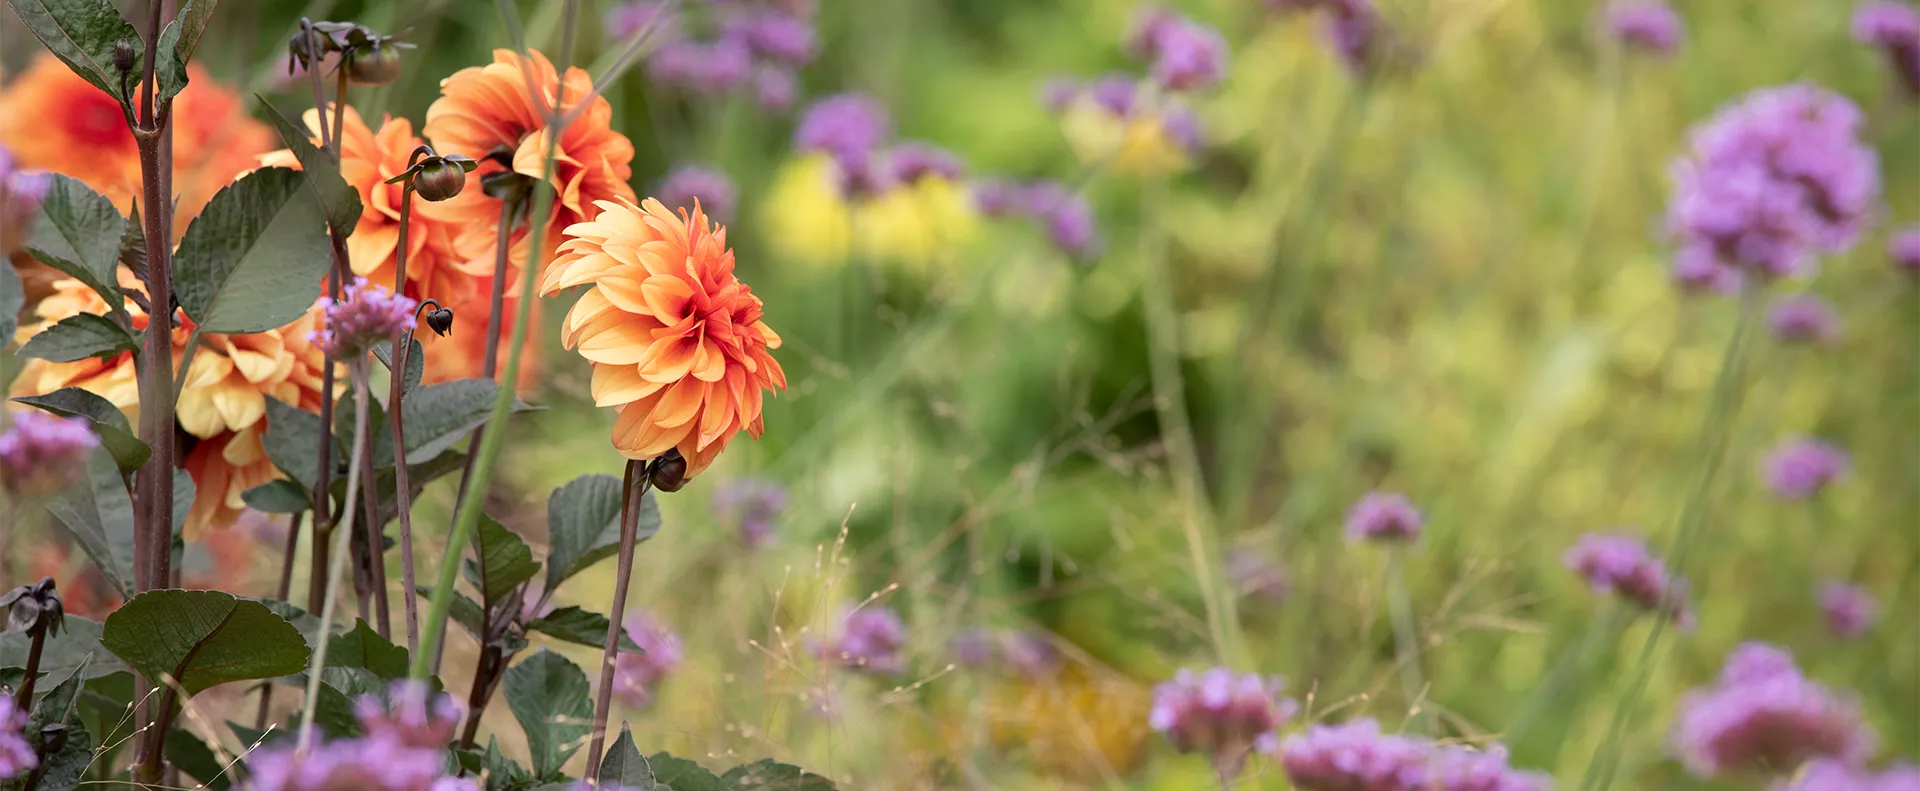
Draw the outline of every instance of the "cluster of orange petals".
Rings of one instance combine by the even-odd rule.
[[[651,459],[675,447],[687,461],[689,478],[705,469],[741,429],[756,438],[762,433],[762,390],[785,389],[787,378],[770,352],[781,340],[762,320],[762,301],[734,276],[735,257],[726,244],[725,228],[711,225],[700,208],[677,216],[651,197],[638,207],[629,201],[602,201],[595,219],[567,227],[559,255],[547,269],[541,289],[547,295],[573,286],[592,285],[568,311],[562,342],[593,364],[591,390],[597,405],[619,407],[612,443],[628,459]]]
[[[266,456],[260,443],[266,427],[266,398],[270,396],[308,411],[319,411],[325,355],[307,338],[319,325],[322,313],[317,304],[292,324],[268,332],[238,335],[205,333],[185,379],[175,413],[180,427],[195,438],[182,462],[195,483],[196,495],[183,531],[187,539],[234,522],[246,506],[241,496],[246,490],[282,477]],[[137,419],[139,407],[135,362],[130,351],[108,359],[91,358],[63,363],[30,359],[13,385],[13,395],[37,395],[73,386],[97,394]],[[40,323],[21,327],[18,337],[23,342],[48,325],[81,313],[104,315],[109,311],[103,299],[77,280],[62,280],[34,309]],[[182,359],[193,327],[190,322],[171,331],[176,366]],[[133,303],[126,305],[135,330],[144,332],[150,318]],[[121,285],[138,288],[138,281],[122,269]]]

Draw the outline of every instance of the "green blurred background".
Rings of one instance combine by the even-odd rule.
[[[1386,596],[1395,564],[1405,572],[1425,689],[1418,716],[1440,734],[1480,741],[1500,734],[1552,669],[1606,623],[1610,607],[1560,561],[1583,531],[1639,528],[1664,550],[1704,461],[1696,445],[1738,302],[1680,296],[1669,282],[1661,227],[1671,162],[1689,126],[1753,88],[1809,79],[1860,102],[1881,155],[1886,207],[1853,253],[1823,260],[1818,280],[1775,287],[1816,291],[1838,307],[1847,326],[1837,346],[1793,349],[1760,337],[1703,526],[1688,564],[1699,628],[1662,637],[1645,690],[1629,708],[1617,788],[1711,788],[1686,777],[1665,744],[1679,694],[1711,679],[1728,649],[1749,638],[1789,645],[1813,678],[1858,692],[1890,755],[1915,758],[1920,718],[1920,293],[1883,256],[1888,229],[1920,220],[1920,111],[1899,99],[1878,55],[1850,39],[1848,2],[1680,2],[1687,43],[1670,59],[1626,53],[1594,34],[1598,4],[1560,0],[1393,0],[1382,8],[1410,58],[1407,67],[1365,83],[1339,68],[1311,21],[1275,16],[1256,0],[1195,0],[1176,7],[1223,30],[1232,51],[1226,84],[1197,104],[1209,147],[1186,172],[1138,177],[1079,163],[1036,94],[1046,76],[1139,70],[1119,46],[1136,6],[1127,0],[824,0],[818,16],[821,57],[802,72],[803,98],[866,91],[887,104],[902,135],[953,148],[974,175],[1062,178],[1085,187],[1107,244],[1096,262],[1073,263],[1028,226],[939,213],[906,231],[926,254],[822,250],[813,236],[780,233],[832,209],[776,188],[791,167],[792,116],[658,89],[636,68],[610,90],[616,127],[635,141],[634,183],[642,195],[677,162],[723,167],[742,194],[729,238],[776,331],[792,387],[768,404],[762,441],[739,440],[707,476],[663,500],[666,529],[640,552],[634,599],[683,635],[687,658],[650,708],[625,711],[641,744],[699,757],[779,755],[858,789],[1202,789],[1214,784],[1203,758],[1176,755],[1144,725],[1149,688],[1181,667],[1222,665],[1285,676],[1311,718],[1374,715],[1393,728],[1410,718]],[[492,2],[274,2],[225,2],[201,57],[217,75],[264,89],[299,15],[411,29],[407,71],[394,86],[356,94],[362,110],[422,118],[441,78],[513,40]],[[553,341],[561,306],[549,305],[538,413],[516,417],[494,511],[536,540],[546,491],[579,474],[620,469],[606,438],[614,417],[586,397],[587,367]],[[1637,674],[1650,618],[1601,634],[1513,749],[1514,762],[1578,784]],[[804,649],[843,603],[877,594],[910,628],[910,675],[886,682],[823,674]],[[1854,454],[1852,477],[1811,502],[1773,498],[1756,472],[1766,449],[1799,433],[1831,438]],[[951,638],[974,626],[1044,630],[1070,660],[1052,679],[952,668]],[[1400,558],[1344,541],[1346,507],[1373,488],[1404,492],[1428,513],[1428,534]],[[777,480],[792,495],[773,548],[749,553],[708,502],[731,479]],[[1850,578],[1880,599],[1880,624],[1857,642],[1827,636],[1813,595],[1821,577]],[[1284,602],[1235,595],[1221,560],[1237,550],[1283,565],[1291,583]],[[520,3],[527,42],[551,53],[559,40],[560,2]],[[617,49],[586,2],[576,62],[604,66]],[[604,567],[561,597],[605,606],[612,571]],[[454,493],[446,481],[421,504],[424,524],[443,524]],[[9,17],[3,53],[17,67],[30,42]],[[1246,787],[1286,787],[1264,759],[1250,767]],[[1176,413],[1191,421],[1193,466],[1186,459]]]

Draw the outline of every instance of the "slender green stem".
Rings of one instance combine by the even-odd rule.
[[[1605,614],[1588,629],[1575,649],[1563,652],[1542,681],[1533,688],[1501,735],[1503,742],[1513,749],[1518,749],[1535,725],[1571,679],[1590,664],[1600,647],[1613,641],[1621,627],[1632,617],[1633,611],[1616,603],[1609,603]]]
[[[364,355],[347,363],[355,400],[355,430],[345,498],[341,513],[343,522],[333,532],[337,534],[327,573],[327,581],[320,614],[319,632],[312,653],[298,737],[299,750],[303,752],[310,747],[313,739],[312,727],[317,705],[326,652],[332,630],[339,584],[349,552],[346,544],[353,532],[361,468],[368,434],[369,412],[366,363]]]
[[[1425,733],[1426,718],[1421,705],[1424,684],[1420,661],[1421,648],[1419,635],[1412,611],[1406,578],[1405,548],[1396,546],[1391,549],[1388,557],[1386,575],[1389,612],[1395,637],[1396,657],[1403,690],[1409,709],[1408,732]]]

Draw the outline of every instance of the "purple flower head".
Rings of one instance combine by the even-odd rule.
[[[645,653],[620,653],[616,660],[614,693],[628,706],[641,707],[650,704],[656,686],[674,670],[683,658],[680,638],[646,612],[630,611],[625,615],[623,627],[627,634]]]
[[[319,300],[324,304],[325,329],[314,334],[312,340],[329,354],[349,358],[365,353],[374,343],[389,340],[395,333],[414,329],[416,320],[414,314],[419,303],[409,297],[395,295],[383,285],[370,284],[365,277],[356,276],[343,290],[343,300],[336,302],[324,297]]]
[[[1684,249],[1773,279],[1808,271],[1816,254],[1842,252],[1854,243],[1880,191],[1877,155],[1858,139],[1863,115],[1851,101],[1811,85],[1801,84],[1758,90],[1691,131],[1689,152],[1672,167],[1675,186],[1666,224]]]
[[[746,43],[756,55],[790,67],[804,66],[815,57],[815,32],[813,26],[800,18],[778,11],[767,11],[753,14],[737,23]]]
[[[1663,562],[1651,553],[1643,541],[1630,535],[1587,533],[1565,554],[1564,563],[1583,576],[1596,591],[1615,595],[1643,609],[1652,611],[1671,606],[1676,619],[1685,624],[1688,617],[1682,603],[1682,584],[1672,578]]]
[[[1891,766],[1877,773],[1868,768],[1851,762],[1826,759],[1808,761],[1796,777],[1778,782],[1771,786],[1771,791],[1920,791],[1920,768],[1904,763]]]
[[[816,653],[822,661],[854,671],[881,674],[896,674],[906,669],[902,652],[905,642],[905,627],[898,615],[890,609],[880,606],[843,609],[837,633],[816,646]]]
[[[1770,332],[1776,340],[1785,343],[1831,344],[1838,339],[1841,329],[1839,318],[1825,301],[1813,294],[1802,294],[1777,300],[1768,312],[1767,321]]]
[[[1023,214],[1025,210],[1025,189],[1020,185],[1008,179],[977,179],[971,182],[971,190],[976,208],[984,215],[990,217],[1005,217]]]
[[[1200,152],[1204,147],[1204,136],[1198,118],[1191,110],[1177,106],[1163,109],[1160,118],[1162,127],[1166,134],[1182,148],[1191,154]]]
[[[756,103],[764,110],[772,112],[783,112],[791,108],[798,95],[797,79],[791,70],[783,67],[763,65],[754,71],[753,86]]]
[[[670,209],[681,208],[692,210],[697,203],[707,215],[723,222],[733,217],[736,195],[734,185],[723,171],[692,165],[681,165],[668,173],[655,190],[656,197]]]
[[[1171,680],[1156,686],[1148,724],[1156,731],[1164,734],[1177,751],[1206,754],[1222,779],[1236,776],[1252,752],[1273,753],[1278,747],[1277,728],[1295,713],[1297,706],[1291,699],[1277,701],[1276,696],[1283,683],[1278,679],[1266,679],[1254,674],[1239,675],[1221,666],[1196,674],[1183,668]]]
[[[1173,10],[1159,5],[1146,5],[1136,12],[1123,43],[1126,51],[1130,56],[1143,60],[1150,60],[1159,56],[1169,35],[1173,35],[1183,22],[1181,16]]]
[[[12,425],[0,434],[0,484],[13,494],[28,496],[51,494],[66,488],[84,475],[89,454],[100,443],[85,417],[61,417],[37,410],[23,410],[12,413]]]
[[[1417,791],[1425,786],[1429,748],[1424,742],[1399,735],[1382,734],[1376,720],[1361,718],[1339,725],[1311,725],[1305,732],[1290,736],[1279,746],[1279,760],[1286,774],[1295,787],[1304,791]]]
[[[1371,0],[1327,0],[1329,11],[1325,25],[1325,37],[1349,72],[1358,75],[1370,72],[1377,52],[1382,42],[1383,32],[1378,12]]]
[[[1090,260],[1098,256],[1103,246],[1090,206],[1078,193],[1063,190],[1047,195],[1042,208],[1035,208],[1036,216],[1044,225],[1050,240],[1058,249],[1077,259]]]
[[[1241,548],[1230,553],[1224,563],[1225,571],[1240,595],[1277,605],[1284,601],[1288,593],[1289,581],[1284,568],[1264,554],[1251,549]]]
[[[1685,292],[1691,294],[1732,294],[1739,290],[1744,279],[1740,270],[1722,263],[1710,249],[1698,246],[1682,247],[1676,254],[1672,270],[1675,282]]]
[[[688,87],[693,81],[695,75],[702,70],[705,51],[704,45],[693,41],[668,41],[655,50],[647,59],[648,73],[656,83],[673,87]]]
[[[662,40],[671,40],[678,37],[678,21],[675,15],[667,11],[667,3],[654,0],[632,0],[611,7],[604,16],[603,22],[608,37],[615,41],[624,41],[651,27],[649,36]]]
[[[1053,677],[1062,666],[1062,656],[1052,637],[1044,632],[1023,630],[1008,634],[1000,647],[1001,658],[1012,673],[1027,679],[1044,679]]]
[[[1735,650],[1714,686],[1692,689],[1682,699],[1672,738],[1688,769],[1700,777],[1719,777],[1755,771],[1785,775],[1812,758],[1830,758],[1856,762],[1871,754],[1876,742],[1875,734],[1862,721],[1857,703],[1805,678],[1784,650],[1758,643],[1748,643]]]
[[[1080,97],[1083,87],[1077,79],[1064,76],[1057,76],[1046,79],[1040,90],[1040,98],[1043,106],[1051,112],[1062,112]]]
[[[444,746],[414,747],[387,734],[371,734],[366,737],[319,742],[302,755],[292,746],[260,749],[248,757],[249,780],[240,787],[243,791],[472,791],[474,785],[445,775]]]
[[[952,651],[957,661],[961,666],[973,668],[985,667],[993,662],[998,652],[997,638],[991,630],[983,627],[970,627],[958,634],[952,641]]]
[[[1887,247],[1887,254],[1896,267],[1911,276],[1920,277],[1920,224],[1900,229],[1890,237]]]
[[[1674,9],[1661,0],[1615,0],[1606,10],[1607,27],[1614,38],[1627,47],[1664,54],[1673,52],[1679,45],[1684,34],[1684,22]]]
[[[773,539],[777,520],[788,505],[788,491],[775,481],[759,479],[733,479],[724,483],[715,494],[714,509],[722,521],[736,523],[741,542],[747,549],[755,549],[765,546]]]
[[[794,146],[802,151],[828,153],[845,168],[849,163],[866,161],[891,134],[891,123],[885,108],[874,99],[860,94],[839,94],[816,101],[803,112],[794,136]]]
[[[1183,20],[1166,29],[1159,37],[1158,51],[1150,70],[1155,81],[1164,89],[1175,92],[1201,90],[1217,86],[1226,72],[1227,44],[1214,28]]]
[[[1096,105],[1109,114],[1121,118],[1131,117],[1136,108],[1139,85],[1133,78],[1119,74],[1102,75],[1087,87],[1086,94]]]
[[[1485,750],[1471,750],[1453,746],[1434,746],[1428,759],[1428,787],[1434,791],[1550,791],[1552,784],[1550,777],[1541,773],[1515,769],[1509,765],[1505,747],[1497,744]]]
[[[1849,639],[1858,638],[1871,627],[1875,619],[1876,607],[1874,600],[1863,588],[1835,580],[1829,580],[1822,585],[1818,593],[1818,600],[1829,632],[1838,637]]]
[[[10,694],[0,694],[0,778],[11,778],[25,773],[38,765],[38,758],[35,751],[25,738],[22,732],[27,723],[27,715]]]
[[[1380,492],[1372,492],[1362,497],[1349,512],[1346,527],[1347,536],[1352,540],[1409,541],[1418,539],[1424,523],[1423,515],[1403,495]]]
[[[950,181],[959,179],[963,172],[963,166],[959,158],[951,152],[929,143],[915,142],[906,142],[893,146],[888,155],[895,181],[905,184],[913,184],[926,177],[934,176]]]
[[[1880,48],[1905,89],[1910,96],[1920,97],[1920,9],[1909,3],[1892,0],[1871,0],[1859,5],[1852,20],[1853,36],[1863,43]]]
[[[44,173],[18,171],[11,151],[0,145],[0,255],[9,254],[26,242],[32,220],[38,212],[40,204],[51,184],[51,176]]]
[[[394,682],[388,689],[385,701],[374,695],[363,696],[355,701],[355,713],[364,734],[371,738],[388,739],[408,747],[437,750],[444,749],[467,714],[465,705],[446,693],[434,693],[424,682],[403,680]]]
[[[1847,473],[1850,463],[1847,454],[1836,446],[1821,441],[1803,438],[1785,441],[1769,453],[1763,462],[1763,473],[1767,483],[1776,495],[1788,499],[1804,499],[1817,494]]]
[[[753,64],[750,50],[743,41],[724,38],[708,42],[683,40],[667,42],[648,58],[649,74],[661,84],[700,94],[720,94],[729,93],[745,87],[753,76]]]

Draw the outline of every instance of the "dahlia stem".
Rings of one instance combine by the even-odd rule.
[[[1420,648],[1418,631],[1410,604],[1404,560],[1404,548],[1394,547],[1388,555],[1386,573],[1390,616],[1395,637],[1396,657],[1405,698],[1409,707],[1409,717],[1406,730],[1416,733],[1424,733],[1426,718],[1419,705],[1424,683],[1420,666]]]
[[[603,649],[585,777],[597,777],[602,759],[619,646],[630,583],[639,516],[650,481],[647,461],[629,460],[626,465],[620,526],[620,538],[614,595],[609,616],[610,623]]]
[[[395,456],[396,509],[399,526],[399,546],[402,568],[406,639],[410,656],[418,650],[418,612],[410,512],[411,500],[409,473],[406,459],[403,425],[403,399],[413,335],[411,331],[397,332],[389,347],[390,379],[388,408],[392,444]],[[404,295],[409,240],[410,210],[414,189],[410,179],[404,185],[400,210],[394,295]],[[421,304],[433,303],[430,298]]]
[[[356,414],[356,431],[366,430],[370,435],[366,438],[355,437],[355,444],[366,458],[360,460],[361,485],[366,493],[364,504],[366,526],[364,539],[367,547],[366,561],[371,580],[372,603],[375,613],[375,622],[378,634],[384,639],[391,640],[391,625],[387,578],[384,561],[384,524],[380,517],[377,484],[373,467],[369,420],[361,420]],[[404,459],[398,459],[398,466],[404,466]]]
[[[287,539],[285,544],[279,580],[276,587],[275,598],[280,601],[286,601],[290,592],[291,578],[301,525],[306,513],[302,511],[292,515],[290,519]],[[274,683],[263,683],[261,687],[258,709],[253,727],[257,730],[263,729],[270,710],[274,687]]]
[[[298,750],[303,753],[311,746],[313,738],[312,727],[317,705],[321,675],[335,615],[337,593],[348,552],[345,544],[353,531],[360,469],[364,455],[369,426],[367,376],[365,356],[346,361],[355,399],[355,431],[341,524],[328,570],[323,600],[320,610],[320,627],[311,656],[305,697],[298,734]]]

